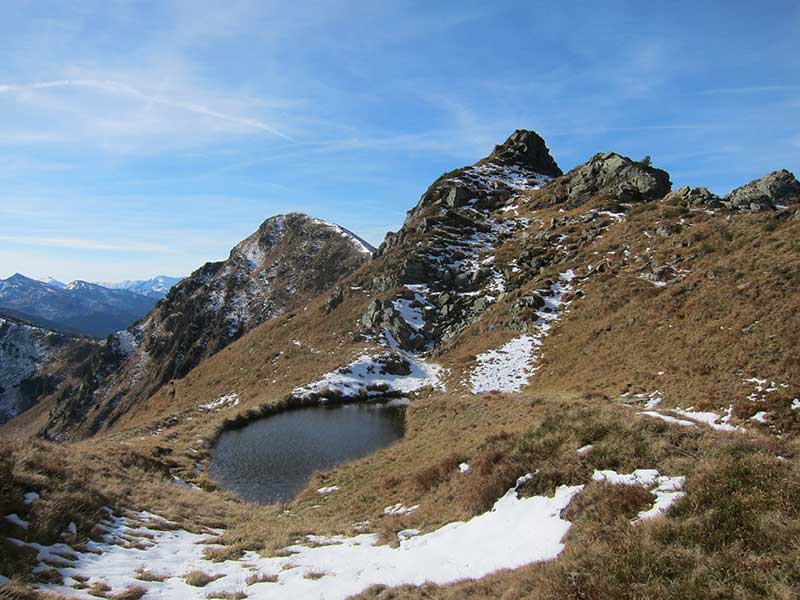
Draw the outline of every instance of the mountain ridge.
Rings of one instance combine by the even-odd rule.
[[[113,290],[84,281],[75,281],[59,288],[17,273],[4,280],[0,280],[0,307],[17,311],[35,318],[42,318],[52,322],[62,329],[96,337],[101,337],[128,326],[155,305],[155,300],[126,290]]]
[[[182,377],[201,361],[218,352],[259,324],[298,306],[327,289],[342,275],[352,271],[371,257],[371,246],[342,227],[299,213],[289,213],[269,218],[252,234],[234,246],[226,260],[207,263],[179,283],[148,313],[127,329],[113,334],[106,345],[74,368],[82,374],[59,392],[45,435],[60,440],[65,431],[82,435],[94,432],[144,400],[158,388],[173,379]]]

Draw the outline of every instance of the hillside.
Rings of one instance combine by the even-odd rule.
[[[194,367],[261,323],[302,305],[330,287],[342,276],[353,271],[370,257],[371,247],[342,228],[296,213],[269,218],[250,236],[233,248],[227,260],[206,264],[175,286],[153,310],[132,326],[109,337],[109,342],[70,367],[73,377],[43,401],[49,412],[40,432],[48,438],[61,439],[90,435],[147,399],[153,392],[174,379],[182,378]]]
[[[75,281],[65,285],[53,285],[31,279],[20,274],[16,274],[0,282],[0,308],[12,310],[28,319],[44,319],[54,324],[59,330],[97,337],[103,337],[130,325],[154,306],[156,300],[127,290],[114,290],[84,281]]]
[[[775,171],[720,198],[704,188],[673,188],[668,173],[643,161],[604,151],[564,174],[537,133],[519,129],[479,162],[444,174],[425,191],[399,231],[388,235],[372,257],[348,233],[299,214],[269,220],[233,250],[228,261],[206,265],[178,285],[148,316],[93,356],[72,394],[54,395],[2,428],[8,441],[0,506],[12,518],[0,535],[23,537],[27,554],[0,560],[0,575],[17,574],[14,590],[33,585],[63,594],[118,593],[204,597],[447,598],[792,598],[798,593],[800,447],[800,184],[789,171]],[[218,488],[208,470],[219,434],[291,407],[388,400],[406,404],[404,438],[376,453],[313,475],[306,489],[288,504],[254,505]],[[143,356],[160,365],[129,385]],[[28,436],[40,432],[53,439],[92,437],[55,446]],[[281,286],[258,287],[280,274]],[[352,261],[336,272],[344,250]],[[323,249],[303,255],[297,246]],[[42,499],[22,502],[34,490]]]

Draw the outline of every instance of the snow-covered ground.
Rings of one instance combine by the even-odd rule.
[[[476,357],[477,364],[469,375],[472,394],[478,394],[492,391],[507,392],[516,392],[523,388],[537,369],[541,357],[540,350],[544,339],[549,333],[553,325],[564,313],[570,302],[564,300],[565,294],[572,292],[575,275],[571,269],[560,274],[559,280],[551,285],[548,293],[544,298],[544,306],[536,311],[537,320],[533,324],[531,333],[516,337],[498,349],[491,350]]]
[[[625,393],[621,396],[628,401],[633,400],[639,402],[644,402],[644,410],[637,413],[638,415],[656,418],[672,424],[684,426],[695,426],[703,424],[716,430],[725,431],[744,431],[743,428],[730,424],[733,414],[733,405],[729,405],[724,415],[711,411],[697,411],[691,406],[685,409],[679,408],[665,408],[657,410],[663,400],[663,394],[657,390],[655,392],[634,394]]]
[[[518,391],[524,387],[535,370],[534,362],[535,356],[534,351],[541,345],[541,341],[530,335],[523,335],[513,339],[498,349],[489,351],[477,356],[477,365],[470,375],[471,390],[474,395],[491,391],[512,392]]]
[[[312,598],[326,600],[340,600],[374,585],[420,585],[426,582],[441,584],[482,577],[500,569],[514,568],[557,557],[564,547],[562,540],[571,526],[560,514],[584,486],[558,486],[553,496],[520,497],[516,488],[536,475],[525,475],[485,513],[464,522],[453,522],[425,535],[413,529],[398,532],[399,547],[379,546],[377,535],[366,533],[353,536],[309,537],[286,549],[288,556],[263,557],[250,550],[238,560],[214,562],[205,558],[203,550],[217,547],[210,540],[223,532],[214,529],[200,535],[176,528],[163,518],[143,511],[118,517],[110,513],[101,525],[103,540],[88,543],[84,553],[62,543],[48,546],[17,541],[13,542],[37,550],[39,561],[50,560],[65,579],[63,585],[41,585],[45,588],[80,598],[92,598],[88,591],[73,588],[83,577],[88,584],[105,583],[116,593],[134,585],[146,588],[145,600],[159,598],[206,598],[214,593],[245,591],[251,599]],[[626,475],[610,471],[596,471],[591,479],[612,484],[641,485],[656,495],[653,507],[640,513],[637,520],[656,518],[682,496],[683,477],[664,477],[654,470],[638,470]],[[200,588],[188,585],[183,576],[197,569],[217,579]],[[137,579],[137,573],[155,574],[159,580],[147,581]],[[36,570],[48,568],[43,562]]]
[[[357,398],[380,397],[389,394],[408,394],[428,386],[441,389],[443,385],[441,381],[441,366],[424,362],[404,353],[396,353],[377,356],[363,355],[347,366],[327,374],[319,381],[294,389],[292,393],[297,397],[306,397],[319,393],[321,402],[326,401],[326,396],[357,399]],[[404,364],[409,372],[405,374],[395,374],[387,371],[397,370],[389,365]]]

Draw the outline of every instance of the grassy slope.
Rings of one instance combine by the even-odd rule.
[[[143,408],[94,441],[57,448],[58,461],[49,465],[50,447],[43,444],[21,450],[3,485],[0,501],[19,510],[19,493],[40,485],[49,490],[52,502],[70,506],[69,518],[88,528],[100,503],[146,508],[183,521],[228,527],[229,555],[247,548],[276,549],[306,533],[352,532],[351,524],[367,519],[390,540],[399,528],[414,527],[425,530],[482,512],[523,472],[540,470],[531,493],[547,492],[560,483],[585,483],[593,468],[657,468],[670,475],[687,474],[687,499],[665,520],[632,528],[627,522],[645,500],[630,492],[592,483],[583,501],[569,508],[573,522],[565,553],[555,562],[491,576],[479,582],[422,590],[372,590],[365,597],[534,597],[565,598],[622,597],[789,597],[800,585],[791,567],[800,557],[794,540],[799,532],[797,443],[792,435],[779,439],[769,433],[797,431],[797,411],[788,410],[788,398],[776,396],[773,427],[748,425],[752,433],[735,435],[674,427],[634,415],[614,399],[625,390],[663,390],[666,404],[720,408],[734,401],[737,417],[748,417],[754,410],[741,379],[756,375],[787,383],[796,396],[800,390],[798,327],[800,221],[767,214],[726,216],[687,213],[660,203],[635,209],[627,222],[613,225],[599,243],[582,248],[573,265],[581,272],[627,242],[634,257],[650,245],[654,264],[679,255],[691,273],[682,282],[660,289],[638,278],[637,264],[622,265],[612,256],[605,271],[582,282],[583,293],[544,345],[544,364],[524,394],[471,397],[457,382],[476,354],[517,334],[504,329],[508,306],[501,301],[436,359],[453,370],[448,393],[423,394],[409,407],[406,439],[371,456],[316,477],[282,517],[283,507],[254,506],[222,493],[179,490],[167,480],[168,469],[190,480],[195,462],[205,463],[208,447],[230,412],[205,415],[195,406],[235,390],[241,398],[241,414],[280,400],[295,386],[343,364],[364,347],[352,334],[370,298],[362,290],[348,290],[349,298],[328,315],[323,297],[301,312],[267,323],[200,365],[184,379],[159,391]],[[37,536],[64,528],[54,510],[32,517]],[[681,219],[691,224],[669,238],[653,234],[660,221]],[[385,518],[382,509],[396,502],[422,504],[417,513]],[[322,485],[339,485],[339,493],[322,497],[312,491]],[[461,477],[455,466],[464,459],[473,466],[472,477]],[[71,499],[79,472],[86,500]],[[596,445],[583,459],[574,450],[588,442]],[[741,330],[757,321],[750,334]]]

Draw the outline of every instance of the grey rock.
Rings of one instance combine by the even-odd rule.
[[[800,203],[800,183],[791,172],[783,169],[771,173],[734,190],[724,198],[725,204],[734,209],[749,209],[755,211],[774,208],[778,204],[795,204]]]
[[[670,191],[671,185],[668,173],[614,153],[607,152],[596,154],[586,163],[574,169],[545,187],[542,192],[545,199],[550,191],[550,204],[563,204],[570,208],[580,206],[596,196],[605,196],[617,203],[631,203],[648,201],[662,198]]]
[[[704,187],[692,188],[685,186],[671,192],[664,198],[665,202],[676,201],[685,206],[691,208],[702,208],[717,209],[723,207],[722,199]]]
[[[469,200],[474,197],[474,192],[463,186],[457,185],[450,188],[445,201],[448,206],[454,208],[463,206]]]
[[[563,174],[551,155],[543,139],[535,132],[529,130],[519,129],[514,132],[502,145],[497,145],[491,155],[483,160],[500,164],[510,164],[524,166],[537,173],[551,177],[557,177]]]

